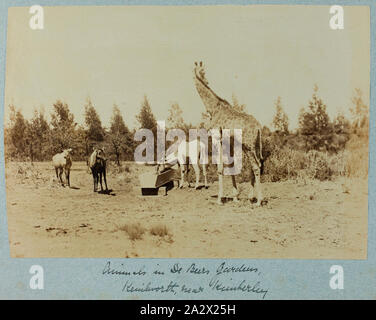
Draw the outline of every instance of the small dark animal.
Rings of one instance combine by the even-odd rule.
[[[98,187],[98,182],[100,182],[101,190],[103,193],[102,179],[102,175],[103,177],[106,189],[107,192],[108,190],[106,178],[106,160],[105,155],[103,149],[96,148],[93,152],[88,160],[88,165],[90,169],[93,176],[94,188],[94,192],[96,192]]]

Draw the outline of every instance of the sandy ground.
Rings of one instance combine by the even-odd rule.
[[[156,257],[165,258],[174,257],[197,258],[292,258],[315,259],[367,259],[367,180],[350,180],[298,182],[264,183],[263,190],[267,203],[257,209],[247,198],[249,183],[240,184],[240,202],[236,203],[230,199],[222,206],[216,205],[217,183],[212,183],[208,189],[195,190],[188,188],[170,190],[167,196],[141,196],[138,175],[154,168],[127,163],[128,171],[108,173],[108,185],[113,191],[109,194],[93,193],[92,176],[87,173],[84,163],[74,162],[71,174],[71,188],[58,186],[51,163],[45,162],[32,165],[23,163],[6,163],[6,181],[7,211],[10,251],[12,257]],[[231,197],[231,180],[229,176],[225,180],[225,194]],[[156,230],[165,230],[168,234],[152,235]],[[141,239],[130,239],[132,232]]]

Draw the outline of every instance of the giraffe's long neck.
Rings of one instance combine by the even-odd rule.
[[[201,78],[195,69],[194,74],[194,79],[196,88],[205,106],[206,110],[209,114],[213,114],[216,112],[218,112],[220,108],[225,106],[229,108],[230,104],[227,101],[221,98],[209,87],[207,82],[206,80]]]

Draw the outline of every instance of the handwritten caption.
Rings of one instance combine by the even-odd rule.
[[[144,265],[132,266],[125,263],[118,263],[107,261],[102,270],[102,275],[108,277],[115,277],[119,282],[120,289],[124,292],[132,294],[145,293],[178,294],[198,294],[207,292],[228,293],[238,293],[250,295],[256,295],[257,298],[265,299],[269,291],[262,283],[262,273],[258,268],[244,264],[231,264],[224,262],[219,263],[211,267],[203,266],[196,263],[181,264],[177,262],[163,266],[157,264],[151,267]]]

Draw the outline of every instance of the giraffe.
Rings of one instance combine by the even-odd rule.
[[[224,129],[231,129],[231,134],[233,135],[232,129],[242,129],[242,150],[250,161],[251,167],[253,173],[251,181],[251,188],[249,194],[249,198],[253,200],[255,188],[257,201],[256,206],[260,206],[262,201],[262,194],[260,182],[260,172],[262,160],[262,155],[261,132],[262,128],[259,122],[251,115],[236,110],[225,100],[219,97],[210,87],[205,75],[204,67],[202,62],[199,63],[195,62],[194,73],[194,82],[199,95],[206,109],[206,114],[207,122],[205,125],[207,129],[219,128],[220,132]],[[219,183],[218,204],[222,205],[223,191],[223,183],[224,167],[222,157],[220,156],[220,160],[217,166],[218,179]],[[231,175],[233,188],[234,200],[237,203],[239,194],[236,183],[235,175]],[[221,155],[223,148],[221,139],[219,139],[218,153]]]

